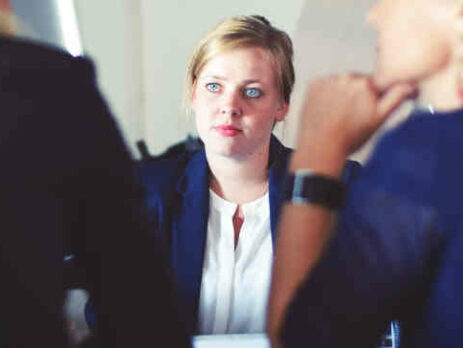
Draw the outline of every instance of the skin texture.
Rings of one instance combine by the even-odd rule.
[[[451,23],[448,19],[451,11],[450,6],[430,6],[434,0],[388,0],[376,2],[367,15],[367,22],[377,30],[377,55],[375,77],[377,84],[383,87],[387,87],[397,82],[419,81],[425,78],[446,66],[452,58],[451,41]]]
[[[461,27],[463,3],[451,0],[383,0],[377,2],[366,18],[378,30],[378,51],[376,68],[374,76],[348,74],[322,78],[309,85],[300,128],[297,151],[293,154],[290,170],[309,168],[321,174],[339,177],[346,157],[368,139],[402,101],[419,92],[423,103],[431,103],[439,110],[448,110],[462,107],[456,97],[456,73],[461,63],[462,39]],[[287,204],[283,208],[277,243],[269,307],[267,328],[274,347],[280,347],[279,333],[288,304],[298,288],[316,264],[330,236],[334,213],[318,206],[308,204],[303,206]]]
[[[461,72],[463,57],[460,46],[460,42],[463,35],[463,21],[461,17],[461,4],[454,0],[387,0],[377,2],[367,15],[367,21],[378,31],[377,58],[374,78],[375,84],[379,90],[383,91],[398,83],[413,83],[419,86],[420,91],[419,102],[423,105],[430,104],[436,109],[445,111],[459,107],[461,102],[457,94],[457,77]]]
[[[275,83],[275,75],[273,65],[264,50],[260,48],[244,48],[234,50],[217,55],[206,64],[200,73],[194,87],[192,99],[192,106],[196,116],[196,124],[199,135],[205,144],[208,155],[214,155],[225,156],[240,160],[266,152],[274,121],[282,121],[286,115],[287,105],[282,101]],[[235,127],[238,131],[236,136],[224,136],[214,127],[226,125]],[[251,97],[258,94],[261,90],[261,96]]]

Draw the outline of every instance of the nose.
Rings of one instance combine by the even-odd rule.
[[[222,114],[229,115],[233,117],[238,117],[242,115],[243,114],[242,109],[239,91],[230,91],[230,93],[224,94],[223,102],[219,112]]]

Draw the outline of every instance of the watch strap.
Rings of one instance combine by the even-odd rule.
[[[332,209],[340,208],[344,201],[344,184],[339,180],[333,177],[316,173],[309,169],[302,169],[288,175],[286,180],[285,191],[285,200],[289,201],[294,204],[317,204]]]

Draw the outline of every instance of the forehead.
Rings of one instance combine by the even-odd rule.
[[[214,56],[204,65],[199,74],[199,78],[205,78],[209,76],[220,77],[233,80],[258,80],[262,82],[273,82],[275,77],[275,71],[273,62],[270,55],[265,49],[257,47],[252,47],[248,48],[234,48],[218,54]]]

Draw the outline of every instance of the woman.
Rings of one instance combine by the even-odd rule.
[[[290,202],[283,209],[269,312],[269,330],[275,346],[279,344],[279,330],[286,317],[283,339],[286,347],[297,347],[309,344],[319,347],[366,347],[371,345],[388,320],[399,318],[402,322],[402,336],[405,347],[460,347],[463,328],[463,271],[461,259],[463,244],[462,213],[463,181],[462,140],[463,122],[461,77],[463,57],[463,3],[459,0],[383,0],[376,3],[367,19],[378,31],[378,53],[374,76],[346,75],[321,79],[309,88],[299,140],[299,147],[291,161],[291,172],[297,176],[301,169],[310,168],[320,176],[332,180],[339,177],[344,160],[348,153],[362,144],[403,100],[418,93],[418,103],[430,111],[412,115],[407,122],[385,138],[350,190],[333,239],[327,249],[332,211],[321,205],[296,206]],[[321,293],[323,297],[322,306],[316,295]],[[314,156],[313,147],[323,150]],[[324,257],[320,259],[321,251],[325,248]]]
[[[186,320],[193,333],[211,334],[263,332],[265,327],[265,313],[269,286],[278,211],[282,200],[281,194],[289,151],[271,134],[275,123],[284,120],[288,110],[294,79],[292,44],[288,35],[272,26],[263,16],[244,16],[227,19],[212,30],[200,43],[189,63],[186,93],[193,109],[198,133],[205,146],[202,150],[142,164],[142,174],[148,193],[149,213],[153,220],[153,229],[165,243],[169,261],[178,287]],[[353,174],[357,166],[349,161],[345,173],[346,179]]]

